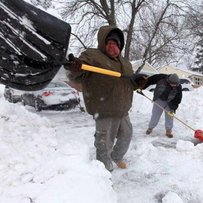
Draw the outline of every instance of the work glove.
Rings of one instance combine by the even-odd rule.
[[[171,110],[167,112],[168,116],[172,118],[174,117],[175,111],[173,110]]]
[[[76,58],[72,53],[68,55],[68,60],[64,66],[65,69],[70,71],[73,72],[80,72],[81,70],[82,63],[79,58]]]
[[[141,89],[143,89],[147,81],[148,77],[146,74],[139,73],[141,74],[133,74],[133,76],[131,78],[131,82],[134,88],[134,90]]]

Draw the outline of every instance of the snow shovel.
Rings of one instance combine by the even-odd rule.
[[[0,55],[1,55],[0,62],[0,82],[13,88],[27,91],[34,90],[38,90],[44,88],[54,77],[64,62],[70,38],[71,28],[69,24],[45,12],[22,0],[0,0]]]
[[[116,77],[126,77],[130,78],[129,77],[121,74],[120,72],[108,70],[103,68],[101,68],[94,66],[83,64],[82,63],[81,69],[84,70],[88,71],[102,74]]]
[[[142,95],[151,101],[160,108],[166,112],[169,116],[173,117],[183,124],[187,127],[194,131],[195,132],[195,136],[193,136],[201,141],[203,141],[203,131],[199,129],[197,130],[196,130],[184,122],[172,113],[168,111],[148,97],[139,89],[138,88],[137,93],[138,93]],[[130,79],[131,77],[123,75],[121,73],[114,71],[107,70],[102,68],[100,68],[93,66],[82,64],[82,65],[81,69],[84,70],[94,72],[111,76],[118,77],[126,77]],[[142,77],[144,76],[141,73]]]
[[[174,115],[176,114],[169,112],[171,111],[168,111],[161,106],[157,103],[152,100],[152,99],[147,96],[146,96],[139,88],[136,92],[140,94],[152,102],[164,111],[170,116],[174,118],[183,124],[187,127],[194,131],[194,137],[200,140],[201,141],[203,141],[203,131],[199,129],[197,130],[196,130],[184,122],[176,116]]]

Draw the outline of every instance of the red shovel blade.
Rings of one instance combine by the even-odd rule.
[[[193,136],[201,141],[203,141],[203,131],[201,130],[196,130],[195,132],[195,136]]]

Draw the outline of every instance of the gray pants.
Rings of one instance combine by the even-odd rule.
[[[121,118],[99,118],[95,119],[96,124],[95,143],[94,142],[96,149],[96,159],[104,163],[105,167],[109,170],[111,170],[112,165],[111,161],[117,162],[122,160],[129,147],[130,142],[132,137],[132,125],[128,116],[125,117]]]
[[[158,123],[163,112],[163,110],[155,104],[154,103],[152,110],[152,114],[150,122],[148,128],[153,129]],[[167,130],[171,130],[173,127],[173,118],[171,118],[165,111],[165,129]],[[155,102],[165,109],[165,110],[170,111],[170,109],[167,104],[167,102],[159,99],[158,98]]]

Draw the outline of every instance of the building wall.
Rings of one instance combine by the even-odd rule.
[[[170,66],[166,66],[164,67],[159,69],[160,74],[161,73],[170,74],[175,73],[181,78],[187,78],[191,79],[194,84],[199,86],[202,85],[203,85],[203,75],[201,75],[201,74],[190,71],[186,71],[176,68]]]
[[[160,69],[159,70],[160,73],[170,74],[175,73],[180,77],[183,78],[187,78],[192,74],[183,71],[179,69],[174,68],[169,66],[165,66],[167,67],[164,67]]]

